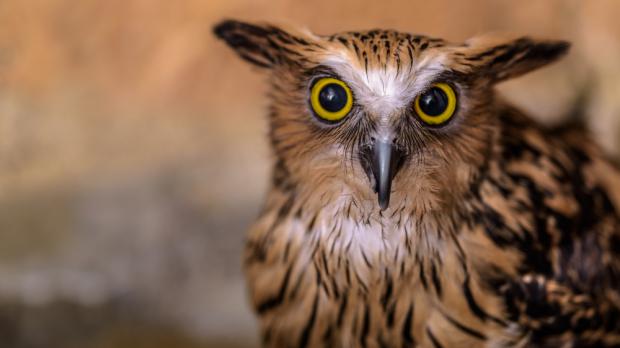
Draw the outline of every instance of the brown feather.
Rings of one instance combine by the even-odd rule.
[[[252,302],[259,316],[265,347],[435,347],[612,346],[620,344],[619,228],[620,174],[583,131],[545,129],[495,95],[493,84],[520,75],[559,59],[568,49],[567,42],[518,39],[478,38],[462,44],[389,30],[376,30],[321,36],[302,31],[287,31],[268,25],[256,26],[228,20],[214,30],[244,58],[270,70],[270,137],[275,159],[273,182],[262,213],[248,235],[244,264]],[[361,154],[385,128],[394,134],[393,145],[407,157],[393,180],[390,206],[381,211]],[[355,99],[353,109],[341,123],[328,124],[319,121],[309,107],[309,90],[314,78],[333,75],[349,84]],[[413,99],[438,81],[454,85],[458,99],[457,112],[444,127],[428,127],[418,118],[412,106]]]

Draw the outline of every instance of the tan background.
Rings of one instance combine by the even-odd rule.
[[[274,21],[306,26],[319,33],[386,27],[458,40],[492,30],[571,40],[575,46],[570,56],[561,64],[502,86],[502,92],[545,122],[557,122],[580,94],[589,96],[586,109],[597,138],[612,152],[620,148],[615,135],[620,128],[620,2],[612,0],[574,1],[417,1],[395,0],[372,1],[132,0],[0,0],[0,347],[211,347],[256,345],[256,325],[246,304],[240,260],[244,231],[258,210],[267,179],[269,158],[264,113],[266,87],[261,74],[236,58],[230,50],[211,36],[211,27],[222,18]]]

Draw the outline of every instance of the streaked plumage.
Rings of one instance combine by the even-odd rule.
[[[272,184],[262,212],[248,236],[244,261],[252,302],[260,318],[265,347],[521,347],[526,346],[575,347],[620,345],[619,227],[620,173],[582,131],[574,127],[548,129],[536,123],[494,93],[493,84],[531,71],[558,59],[568,50],[567,42],[491,37],[476,38],[461,44],[388,30],[377,30],[322,36],[302,31],[225,20],[214,31],[247,60],[270,71],[270,138],[275,159]],[[330,124],[318,119],[309,102],[313,80],[326,76],[339,79],[349,87],[354,98],[352,109],[342,121]],[[458,98],[458,106],[450,120],[438,127],[424,124],[412,106],[415,99],[438,82],[450,83]],[[378,174],[377,163],[389,151],[386,174]],[[388,144],[388,149],[377,156],[379,144]]]

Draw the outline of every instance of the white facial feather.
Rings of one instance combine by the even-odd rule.
[[[390,65],[378,68],[374,67],[366,69],[357,57],[346,51],[339,51],[324,58],[323,64],[333,69],[351,88],[358,104],[362,106],[370,115],[382,123],[389,124],[390,120],[411,104],[416,96],[424,91],[437,76],[445,70],[446,55],[426,56],[414,61],[412,65],[404,64],[400,68]]]

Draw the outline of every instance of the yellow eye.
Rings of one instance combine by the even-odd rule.
[[[344,82],[334,78],[322,78],[315,82],[311,89],[311,94],[310,98],[312,108],[315,114],[322,119],[331,122],[337,122],[344,118],[350,111],[352,107],[353,101],[351,90]]]
[[[456,99],[456,95],[452,87],[445,83],[436,83],[428,90],[417,97],[414,104],[415,111],[421,120],[427,124],[433,126],[438,126],[448,121],[453,115],[456,109],[457,100]]]

